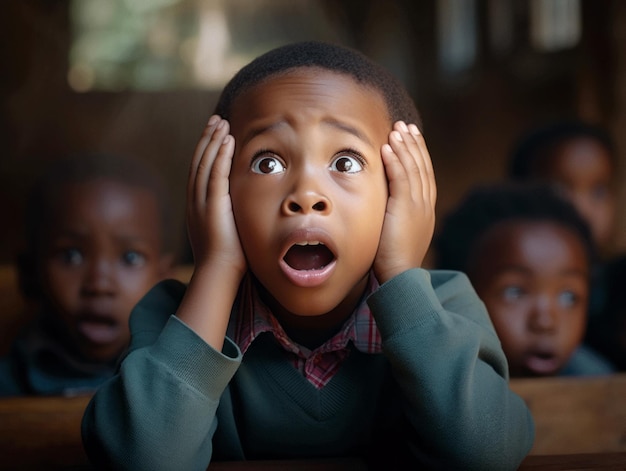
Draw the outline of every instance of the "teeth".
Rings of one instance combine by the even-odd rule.
[[[300,242],[298,242],[295,244],[301,246],[312,245],[319,245],[322,243],[319,241],[304,241]]]

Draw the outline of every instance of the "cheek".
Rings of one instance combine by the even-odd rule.
[[[123,271],[118,275],[117,284],[120,288],[124,298],[129,305],[128,307],[131,308],[156,284],[162,279],[162,278],[156,266],[152,269],[137,271],[130,270],[126,272]]]
[[[236,225],[240,238],[245,234],[254,233],[256,227],[260,225],[270,216],[270,208],[272,208],[276,205],[272,202],[276,197],[272,194],[273,185],[260,185],[258,181],[253,183],[247,178],[235,178],[230,181],[230,190],[232,209]]]
[[[491,313],[491,318],[497,333],[503,344],[512,346],[520,343],[521,338],[524,334],[525,329],[524,324],[520,319],[515,316],[495,314]]]
[[[246,194],[240,198],[234,195],[232,199],[233,211],[237,233],[243,249],[247,257],[258,253],[265,244],[268,233],[271,230],[269,226],[274,222],[270,215],[269,201],[261,194]]]
[[[584,311],[573,314],[570,318],[564,317],[562,321],[565,325],[564,332],[569,345],[572,350],[582,341],[586,326],[586,313]]]
[[[355,251],[360,252],[363,256],[367,255],[373,257],[377,251],[380,242],[380,238],[386,214],[386,203],[387,195],[386,191],[373,192],[365,198],[362,197],[346,198],[341,202],[341,208],[337,208],[338,204],[335,204],[335,208],[338,209],[338,220],[343,227],[343,231],[351,241],[349,244]]]
[[[364,224],[378,229],[382,229],[383,224],[386,214],[388,195],[388,189],[386,180],[382,179],[372,184],[368,185],[368,192],[365,197],[361,196],[356,197],[354,204],[363,214],[361,218]],[[370,230],[372,233],[377,231]]]
[[[56,304],[62,305],[66,310],[69,306],[75,299],[80,288],[81,280],[81,276],[78,270],[70,270],[59,267],[52,263],[44,266],[42,270],[42,285],[47,297],[51,299]]]
[[[520,309],[516,309],[512,306],[502,307],[500,306],[496,307],[486,299],[487,308],[497,334],[501,341],[504,351],[513,352],[523,347],[526,330],[526,317]]]

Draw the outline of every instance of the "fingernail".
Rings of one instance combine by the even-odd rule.
[[[403,140],[401,134],[397,131],[393,131],[392,134],[393,137],[397,140],[402,142]]]
[[[216,115],[212,115],[209,120],[208,123],[209,126],[215,125],[219,119],[220,118]]]
[[[406,122],[400,121],[399,123],[400,127],[404,132],[408,132],[408,129],[405,123]]]
[[[421,133],[418,127],[414,124],[410,124],[409,127],[411,133],[415,135],[420,135]]]

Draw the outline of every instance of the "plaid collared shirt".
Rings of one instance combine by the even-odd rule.
[[[231,337],[244,354],[256,337],[263,332],[271,332],[285,351],[287,356],[297,370],[301,372],[309,382],[319,389],[325,386],[333,377],[349,353],[348,343],[352,342],[356,349],[364,353],[380,353],[382,349],[380,334],[370,310],[365,301],[366,297],[378,287],[375,277],[370,273],[368,288],[361,302],[337,334],[312,351],[296,343],[289,338],[280,324],[267,307],[261,301],[248,276],[242,289],[239,306]]]

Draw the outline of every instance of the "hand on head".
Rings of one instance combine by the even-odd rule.
[[[384,145],[381,152],[389,185],[389,195],[379,248],[374,264],[374,268],[377,279],[382,283],[408,269],[421,266],[433,236],[435,220],[436,186],[432,163],[423,137],[416,125],[397,121],[389,136],[389,143]]]
[[[397,121],[389,135],[389,143],[384,145],[381,151],[389,186],[389,195],[380,243],[374,264],[374,270],[378,280],[382,283],[408,269],[421,266],[432,239],[435,221],[436,186],[432,163],[423,137],[416,125]],[[229,191],[229,176],[235,145],[233,137],[229,134],[229,122],[215,115],[211,117],[197,146],[190,168],[188,189],[187,222],[190,240],[196,263],[215,262],[244,273],[246,269],[246,263],[234,220]]]
[[[240,271],[242,276],[246,269],[246,263],[235,225],[229,191],[229,175],[235,146],[234,139],[229,133],[229,122],[214,114],[210,119],[197,145],[189,171],[187,202],[187,224],[190,241],[196,265],[207,263],[223,264],[226,269]]]

